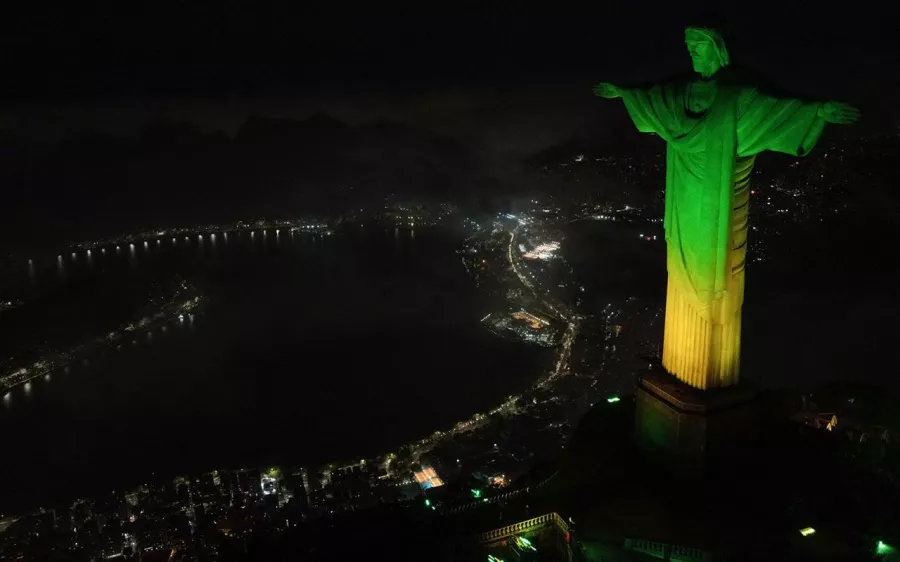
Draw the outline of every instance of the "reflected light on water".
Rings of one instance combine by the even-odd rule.
[[[46,381],[50,381],[51,377],[51,376],[49,373],[44,375],[44,380]]]
[[[177,242],[176,238],[173,237],[172,240],[173,245],[177,244]]]
[[[143,244],[145,250],[147,250],[149,246],[147,241],[145,240]]]
[[[23,388],[26,395],[30,395],[31,394],[32,386],[30,381],[24,384]]]

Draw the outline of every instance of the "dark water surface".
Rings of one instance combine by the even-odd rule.
[[[162,246],[136,244],[134,255],[125,244],[120,253],[94,251],[90,266],[83,255],[74,260],[66,256],[66,277],[55,280],[57,290],[71,291],[73,315],[120,305],[134,291],[147,291],[147,280],[184,275],[209,301],[198,313],[123,342],[122,350],[101,352],[15,390],[0,402],[0,428],[4,452],[0,461],[0,510],[135,484],[152,475],[280,463],[315,463],[380,453],[499,403],[508,394],[520,392],[551,363],[553,352],[503,341],[484,331],[478,320],[501,303],[492,303],[473,286],[454,252],[460,240],[436,230],[398,231],[367,227],[326,237],[267,233],[217,236],[217,240],[163,240]],[[103,282],[108,299],[94,290],[68,288]]]

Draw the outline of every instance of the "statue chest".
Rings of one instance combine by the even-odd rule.
[[[685,108],[689,114],[697,115],[701,115],[707,111],[712,105],[715,100],[718,89],[715,81],[697,81],[689,84],[685,98]]]

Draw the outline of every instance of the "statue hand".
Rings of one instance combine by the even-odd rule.
[[[828,123],[841,124],[850,124],[859,120],[860,116],[860,110],[850,105],[835,101],[830,101],[822,104],[819,109],[818,116]]]
[[[593,86],[593,94],[599,97],[610,99],[621,97],[621,93],[618,87],[608,82],[600,82]]]

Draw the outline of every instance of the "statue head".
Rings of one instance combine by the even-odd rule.
[[[722,36],[716,29],[695,27],[687,27],[685,31],[685,42],[691,57],[694,70],[706,78],[713,75],[721,68],[728,65],[730,61]]]

